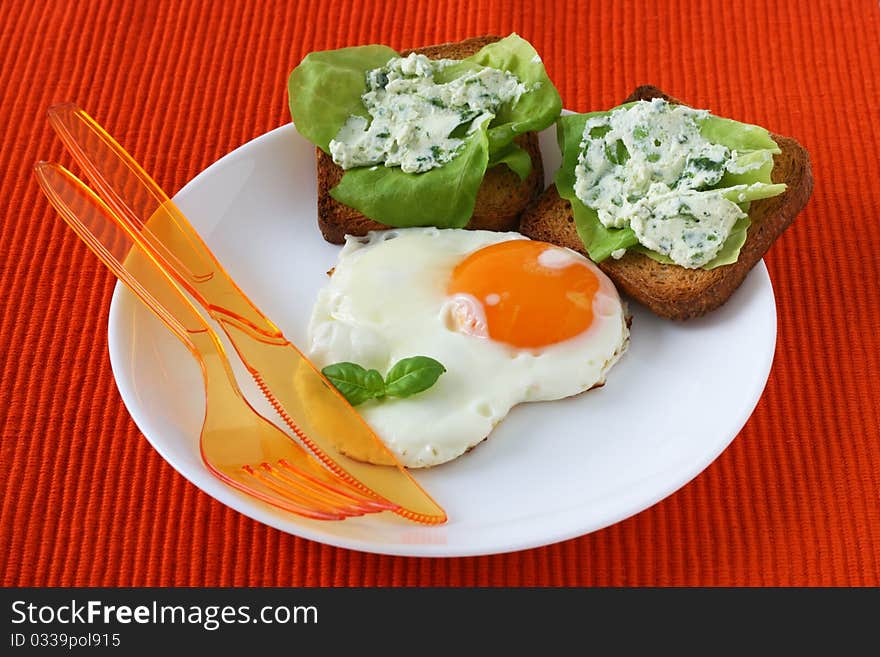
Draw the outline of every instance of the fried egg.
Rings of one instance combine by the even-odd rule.
[[[603,384],[608,371],[627,348],[629,336],[626,311],[612,282],[589,260],[571,250],[529,239],[517,233],[428,228],[410,228],[373,232],[364,237],[348,237],[327,285],[319,293],[309,325],[309,356],[319,368],[336,362],[353,362],[385,374],[396,361],[413,356],[430,356],[444,365],[447,371],[427,391],[402,399],[388,397],[362,403],[356,408],[405,467],[429,467],[453,460],[484,439],[517,403],[565,398]]]

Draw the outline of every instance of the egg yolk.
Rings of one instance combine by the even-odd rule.
[[[472,253],[454,268],[447,290],[450,296],[471,301],[462,307],[470,309],[456,314],[456,328],[465,332],[486,335],[493,340],[521,348],[539,348],[569,339],[587,330],[593,322],[593,299],[599,287],[598,276],[584,261],[570,252],[544,242],[529,240],[512,240],[487,246]]]

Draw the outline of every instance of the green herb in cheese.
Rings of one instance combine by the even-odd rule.
[[[662,99],[653,99],[591,117],[586,121],[575,173],[574,193],[583,203],[596,211],[600,222],[607,228],[631,228],[641,245],[687,268],[698,268],[711,261],[719,252],[737,220],[746,216],[736,203],[732,188],[725,190],[714,189],[726,173],[738,174],[762,168],[772,156],[768,150],[740,153],[721,144],[709,142],[701,133],[700,124],[710,115],[707,111],[672,105]],[[618,257],[623,253],[619,250],[613,254]]]
[[[334,161],[344,169],[382,164],[388,167],[399,166],[403,172],[419,173],[441,166],[455,157],[464,142],[461,138],[471,129],[494,116],[501,105],[510,102],[515,103],[527,88],[511,73],[487,67],[472,68],[454,79],[442,83],[435,80],[437,73],[458,62],[454,60],[432,60],[423,55],[413,53],[406,57],[392,59],[383,67],[368,71],[366,76],[367,90],[361,97],[370,117],[351,115],[328,146]]]

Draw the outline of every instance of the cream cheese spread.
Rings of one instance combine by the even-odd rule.
[[[723,145],[710,142],[700,134],[700,122],[710,115],[707,111],[673,105],[662,99],[653,99],[587,119],[575,174],[575,193],[582,202],[595,210],[601,223],[608,228],[630,227],[641,245],[670,258],[677,264],[689,268],[698,268],[710,262],[718,253],[738,219],[746,216],[739,206],[713,187],[719,184],[725,172],[740,173],[765,165],[770,153],[748,153],[741,155]]]
[[[370,117],[351,115],[328,146],[333,160],[344,169],[383,164],[388,167],[398,166],[406,173],[420,173],[445,164],[456,156],[464,142],[463,137],[486,118],[495,115],[502,104],[517,101],[527,88],[511,73],[487,67],[470,70],[446,82],[435,81],[437,73],[458,62],[450,59],[432,60],[423,55],[414,53],[405,57],[392,59],[383,67],[370,70],[366,76],[367,90],[361,97]]]

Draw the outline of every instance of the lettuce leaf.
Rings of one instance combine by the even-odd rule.
[[[786,190],[786,184],[770,184],[762,182],[757,182],[747,185],[739,185],[726,188],[719,188],[725,198],[735,203],[740,204],[772,197],[780,194]]]
[[[596,211],[582,203],[579,199],[575,198],[572,204],[576,230],[593,261],[600,262],[610,256],[612,252],[621,249],[626,249],[639,245],[638,240],[633,230],[629,228],[607,228],[601,222]]]
[[[710,142],[722,144],[732,150],[747,151],[768,150],[775,154],[781,153],[781,151],[766,129],[759,126],[737,122],[731,119],[711,115],[700,123],[700,134]]]
[[[595,210],[585,205],[575,194],[575,167],[577,166],[581,140],[586,122],[590,117],[603,114],[606,112],[594,112],[586,114],[573,114],[560,117],[557,123],[557,139],[563,157],[561,165],[555,176],[555,182],[559,195],[571,203],[577,232],[591,259],[600,262],[610,256],[612,252],[621,248],[626,249],[638,245],[638,241],[633,231],[629,228],[607,228],[601,223]]]
[[[539,131],[551,125],[561,112],[562,104],[561,97],[547,75],[540,56],[528,41],[514,33],[509,36],[486,46],[465,61],[484,66],[509,71],[525,84],[528,90],[515,104],[502,106],[490,125],[488,133],[490,157],[512,142],[515,136],[532,131]]]
[[[771,178],[773,163],[772,155],[781,152],[767,130],[760,127],[710,115],[700,125],[701,134],[710,141],[721,144],[737,153],[737,164],[744,170],[739,173],[726,172],[714,189],[720,189],[725,197],[737,204],[747,213],[749,202],[778,195],[787,187],[783,184],[773,184]],[[564,159],[555,179],[558,194],[571,203],[577,231],[591,259],[599,263],[619,248],[632,249],[662,263],[673,264],[672,260],[639,244],[631,228],[607,228],[600,222],[596,211],[584,204],[574,193],[575,174],[584,128],[588,118],[606,114],[617,108],[606,111],[561,116],[557,124],[557,139]],[[728,238],[715,258],[702,268],[709,269],[734,263],[746,239],[750,220],[746,216],[735,223]],[[631,107],[632,102],[618,107]]]
[[[488,166],[506,165],[523,180],[531,172],[531,157],[512,141],[519,134],[546,128],[554,122],[561,110],[561,100],[533,47],[518,35],[512,34],[502,40],[484,47],[478,53],[438,72],[436,79],[442,82],[483,66],[499,67],[516,75],[529,89],[516,103],[501,107],[498,114],[487,124],[474,128],[465,138],[460,153],[447,164],[419,174],[404,173],[397,167],[362,167],[347,170],[330,195],[378,222],[398,227],[432,225],[444,228],[463,227],[471,217],[477,192]],[[361,100],[367,71],[382,66],[399,53],[387,47],[374,45],[311,53],[291,73],[288,83],[289,104],[293,121],[300,134],[326,152],[331,141],[351,114],[369,116]]]
[[[532,164],[531,157],[528,152],[512,141],[507,147],[490,158],[487,168],[491,168],[500,164],[504,164],[519,176],[520,180],[525,180],[531,172]]]
[[[360,98],[365,89],[365,74],[367,70],[384,66],[391,59],[399,55],[392,49],[381,45],[368,45],[329,51],[322,51],[309,53],[292,72],[288,81],[288,97],[290,111],[297,129],[301,135],[329,154],[329,144],[351,114],[369,116]]]
[[[445,165],[425,173],[405,173],[397,167],[388,168],[381,165],[355,168],[347,171],[338,185],[329,192],[333,198],[360,211],[365,215],[395,227],[406,227],[432,225],[447,228],[463,228],[473,213],[476,195],[488,163],[487,121],[467,136],[461,152]]]

